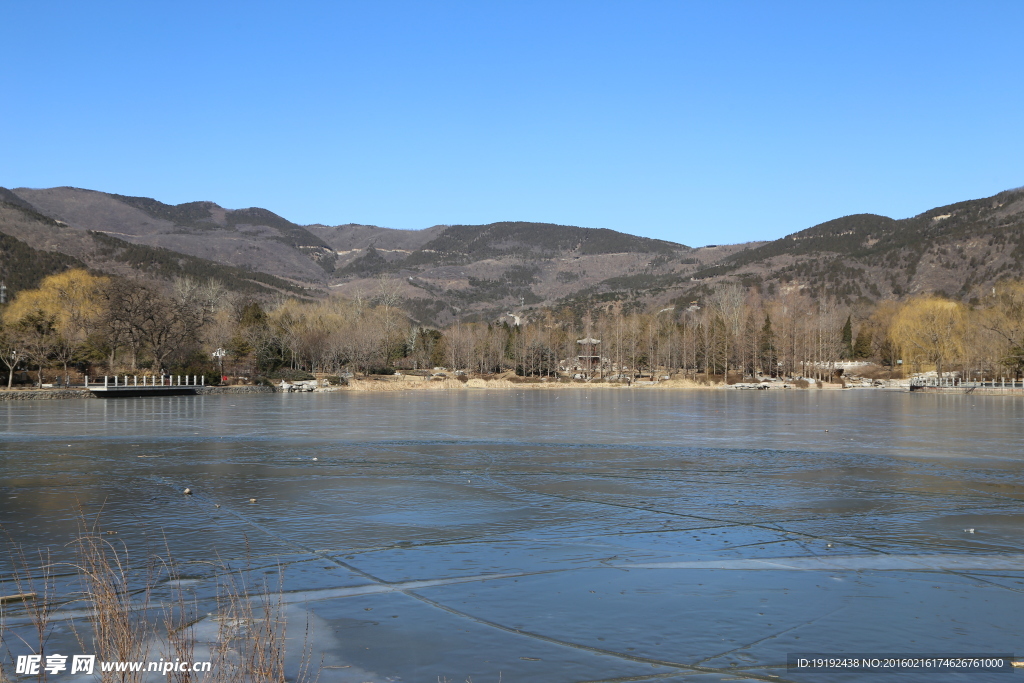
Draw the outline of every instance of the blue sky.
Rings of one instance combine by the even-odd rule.
[[[346,3],[40,2],[2,2],[0,106],[0,185],[8,187],[68,185],[179,202],[208,199],[230,208],[262,206],[300,223],[366,223],[413,230],[436,224],[528,220],[607,228],[695,245],[770,239],[846,214],[868,212],[903,218],[936,206],[1024,185],[1024,3],[862,2],[853,3],[673,2],[376,2]]]

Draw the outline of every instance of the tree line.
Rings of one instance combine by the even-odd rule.
[[[10,387],[17,371],[34,370],[40,384],[45,371],[56,371],[65,384],[73,374],[195,374],[277,378],[319,373],[331,375],[389,373],[438,367],[480,374],[513,373],[525,377],[573,376],[625,382],[641,377],[682,376],[711,382],[770,376],[831,378],[840,360],[866,360],[894,370],[1020,377],[1024,369],[1024,282],[1003,281],[969,305],[929,294],[852,309],[826,297],[812,298],[795,289],[771,298],[737,285],[722,285],[712,294],[683,308],[638,311],[604,303],[589,309],[540,309],[523,312],[515,321],[458,322],[440,330],[418,325],[405,313],[396,282],[381,276],[374,290],[350,299],[334,296],[312,301],[281,295],[271,301],[229,291],[215,281],[181,277],[168,284],[97,275],[76,268],[45,278],[37,289],[21,291],[4,308],[0,322],[0,358]]]

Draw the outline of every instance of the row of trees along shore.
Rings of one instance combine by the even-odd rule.
[[[772,376],[830,378],[839,360],[868,360],[890,369],[929,370],[966,376],[1021,376],[1024,366],[1024,283],[1006,280],[967,304],[930,295],[845,309],[829,299],[812,299],[796,290],[770,299],[728,283],[682,311],[677,307],[625,313],[621,306],[604,304],[580,313],[578,308],[528,311],[521,325],[493,322],[458,322],[442,330],[419,326],[405,314],[395,281],[380,279],[375,290],[352,300],[335,296],[311,301],[281,296],[271,303],[233,294],[217,283],[180,279],[168,284],[94,275],[80,269],[47,277],[38,289],[20,292],[1,312],[0,357],[9,387],[17,371],[36,370],[39,384],[47,370],[63,383],[80,374],[199,374],[281,378],[307,373],[372,374],[439,367],[484,375],[513,372],[523,377],[580,375],[608,380],[626,380],[646,376],[679,376],[708,381]],[[589,337],[601,340],[592,350],[585,350],[577,340]],[[596,363],[579,362],[580,355],[600,357]]]

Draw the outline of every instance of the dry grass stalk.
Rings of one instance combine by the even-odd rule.
[[[279,572],[277,589],[273,591],[265,580],[255,587],[247,585],[245,572],[229,572],[219,586],[218,600],[219,628],[214,650],[214,670],[219,670],[218,683],[283,683],[287,682],[285,666],[287,623],[284,614],[282,587],[283,581]],[[308,620],[299,667],[293,679],[293,683],[315,683],[321,667],[313,672]]]
[[[37,549],[38,562],[30,562],[27,554],[21,545],[9,541],[8,553],[12,561],[12,580],[20,600],[0,602],[0,644],[4,641],[3,634],[10,631],[4,625],[4,605],[16,602],[23,608],[35,631],[35,643],[29,643],[20,636],[16,637],[24,644],[45,657],[47,641],[51,630],[50,624],[54,607],[54,585],[53,576],[54,568],[48,549]],[[0,659],[0,682],[9,680]],[[41,672],[38,677],[41,682],[45,677],[45,672]],[[30,569],[34,564],[39,569],[34,572]]]
[[[196,639],[193,627],[201,620],[198,616],[198,607],[194,598],[188,599],[181,583],[182,578],[179,573],[176,565],[171,558],[170,550],[165,539],[165,548],[167,548],[167,559],[164,563],[171,583],[174,587],[170,604],[164,607],[164,626],[169,650],[168,659],[172,656],[186,662],[195,662]],[[194,673],[190,671],[172,671],[167,674],[169,680],[175,683],[194,683],[195,679]]]
[[[140,661],[146,659],[152,629],[145,617],[150,605],[150,594],[156,578],[150,564],[147,568],[138,588],[132,589],[133,571],[129,562],[129,552],[122,542],[119,549],[101,534],[97,521],[90,526],[82,525],[76,544],[79,558],[78,571],[84,586],[85,599],[93,606],[93,651],[98,661]],[[101,672],[102,683],[133,683],[143,680],[143,672],[122,671],[118,672]]]
[[[82,598],[92,607],[90,644],[70,622],[82,650],[96,655],[96,672],[103,683],[140,683],[147,676],[145,671],[101,671],[98,662],[147,662],[152,644],[164,640],[167,650],[163,657],[195,663],[198,643],[195,627],[201,620],[195,599],[187,598],[176,567],[170,559],[147,562],[143,568],[132,567],[125,544],[114,545],[99,529],[98,521],[82,525],[75,543],[79,559],[74,566],[83,585]],[[166,678],[175,683],[288,683],[285,666],[286,626],[280,582],[275,592],[264,582],[254,590],[246,584],[245,571],[227,570],[218,583],[215,641],[208,643],[212,665],[209,672],[169,671]],[[32,623],[37,642],[20,641],[26,648],[45,657],[56,597],[53,578],[53,565],[46,550],[39,551],[38,571],[28,570],[34,565],[21,547],[12,543],[9,552],[12,562],[14,587],[23,599],[17,604]],[[173,588],[172,600],[163,606],[162,628],[150,619],[152,590],[165,575]],[[316,683],[321,667],[313,671],[308,620],[300,664],[290,683]],[[5,603],[0,603],[0,643],[12,632],[3,625]],[[10,680],[0,662],[0,683]],[[40,669],[39,682],[46,680],[46,672]]]

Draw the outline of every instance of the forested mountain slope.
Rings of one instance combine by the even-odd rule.
[[[60,221],[43,215],[6,193],[0,187],[0,279],[4,280],[12,297],[17,291],[34,287],[47,275],[76,267],[88,267],[98,272],[167,281],[177,277],[187,276],[197,280],[216,279],[232,290],[259,296],[271,295],[278,292],[309,296],[307,290],[292,283],[270,275],[215,262],[166,249],[129,242],[106,232],[87,231],[75,229]]]
[[[870,214],[852,215],[829,221],[724,259],[719,265],[696,272],[693,277],[711,284],[726,277],[776,290],[779,286],[806,289],[814,296],[828,294],[849,302],[862,297],[874,300],[928,291],[969,299],[979,287],[988,287],[998,279],[1024,277],[1024,189],[1003,192],[988,198],[961,202],[933,209],[902,221]]]
[[[67,187],[46,189],[15,188],[12,193],[41,214],[59,221],[76,230],[101,232],[137,244],[163,248],[224,264],[266,273],[304,284],[323,285],[334,267],[333,250],[322,240],[305,229],[267,210],[258,208],[227,210],[211,202],[193,202],[171,206],[150,198],[125,196]]]
[[[96,268],[142,272],[147,269],[162,278],[184,268],[190,272],[207,269],[201,263],[216,263],[239,271],[227,271],[237,288],[239,273],[260,273],[287,281],[297,291],[335,291],[354,296],[373,295],[381,276],[400,282],[400,290],[417,319],[438,324],[457,318],[494,316],[514,307],[555,301],[586,287],[599,287],[604,280],[654,269],[662,275],[690,270],[705,260],[692,258],[689,247],[608,230],[525,222],[507,222],[484,225],[441,225],[419,231],[388,229],[369,225],[301,226],[262,208],[226,209],[208,200],[171,205],[147,197],[133,197],[67,187],[2,190],[4,208],[0,220],[0,230],[41,249],[69,254]],[[178,266],[170,267],[172,253],[180,255]],[[271,289],[289,289],[276,279]]]
[[[844,216],[772,241],[695,248],[608,230],[529,222],[501,222],[484,225],[440,225],[422,230],[395,230],[369,225],[299,225],[263,208],[227,209],[207,201],[168,205],[154,199],[66,188],[0,190],[0,231],[43,253],[62,254],[107,272],[141,273],[165,279],[180,274],[221,278],[232,288],[266,294],[284,291],[315,297],[332,291],[357,298],[376,297],[383,282],[405,301],[411,316],[424,324],[443,325],[457,319],[487,319],[532,308],[567,306],[581,308],[614,303],[631,307],[689,305],[725,282],[735,282],[769,296],[795,290],[814,297],[828,296],[848,304],[930,291],[967,300],[1002,277],[1024,277],[1024,190],[1010,190],[988,198],[947,205],[901,220],[870,214]],[[54,255],[46,268],[60,268],[64,262]],[[6,241],[8,253],[22,248]]]

